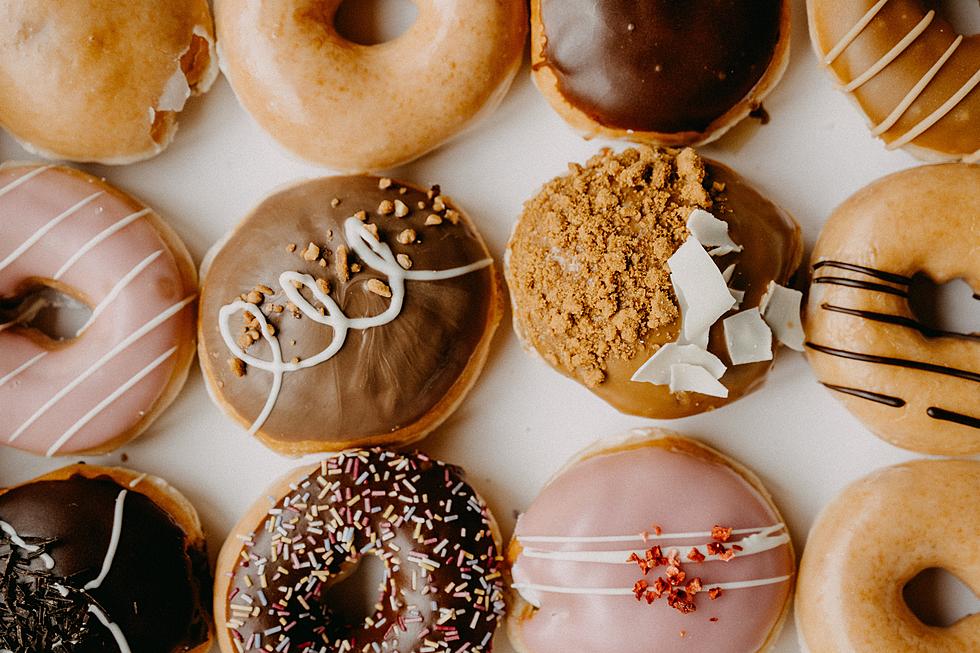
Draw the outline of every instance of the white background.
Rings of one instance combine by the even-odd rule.
[[[799,551],[817,511],[847,484],[876,468],[916,457],[874,437],[816,382],[802,355],[783,349],[763,389],[717,412],[667,423],[624,416],[521,350],[511,330],[509,312],[498,331],[486,370],[472,393],[453,417],[419,446],[426,452],[465,467],[471,482],[485,495],[508,537],[517,511],[527,507],[544,481],[570,456],[597,438],[640,426],[662,425],[697,437],[742,461],[762,477],[785,516]],[[802,2],[794,2],[792,61],[782,82],[764,104],[772,119],[768,126],[749,119],[703,153],[733,167],[800,221],[809,253],[824,221],[837,204],[873,179],[919,163],[904,152],[890,152],[870,136],[861,115],[818,66],[810,48]],[[198,263],[206,250],[269,192],[283,183],[328,173],[292,159],[248,118],[222,77],[208,95],[190,102],[174,145],[154,160],[124,167],[81,166],[145,200],[178,229]],[[472,215],[498,260],[524,200],[571,161],[582,162],[604,143],[588,142],[571,132],[534,88],[526,62],[500,109],[464,136],[419,161],[390,172],[394,176],[422,184],[437,183]],[[271,480],[297,464],[267,450],[222,415],[209,400],[196,364],[185,389],[173,406],[141,438],[112,455],[86,460],[99,464],[120,464],[124,452],[129,467],[164,477],[186,494],[199,509],[214,557],[231,527]],[[0,484],[13,485],[72,461],[45,459],[7,449],[0,451]],[[0,135],[0,160],[31,159],[7,135]],[[797,651],[794,627],[789,623],[780,638],[778,652]],[[512,653],[501,637],[499,653]]]

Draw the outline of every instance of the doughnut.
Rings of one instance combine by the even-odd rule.
[[[106,453],[139,435],[173,401],[185,381],[195,351],[196,270],[183,243],[152,209],[99,179],[65,166],[9,165],[0,168],[0,406],[4,406],[0,443],[47,456]],[[69,339],[57,340],[35,327],[30,317],[47,303],[42,294],[52,289],[87,308],[88,318]]]
[[[5,570],[0,588],[0,650],[87,653],[206,653],[212,644],[210,603],[211,577],[204,538],[196,511],[186,498],[161,479],[123,469],[80,465],[65,467],[21,485],[0,491],[0,560]]]
[[[338,33],[333,20],[342,0],[287,0],[260,4],[245,0],[216,0],[215,13],[221,48],[221,66],[242,105],[259,125],[290,152],[308,162],[347,172],[363,172],[392,168],[420,157],[461,132],[480,115],[490,113],[502,100],[521,63],[527,28],[526,0],[415,0],[419,17],[408,31],[390,42],[368,46],[353,43]]]
[[[980,650],[980,615],[975,614],[944,628],[927,626],[918,619],[903,599],[903,587],[921,572],[931,568],[947,569],[975,591],[980,593],[980,546],[975,535],[980,531],[980,504],[976,500],[976,488],[980,486],[980,462],[964,460],[920,460],[882,469],[848,487],[821,511],[811,530],[801,562],[795,609],[797,628],[803,650],[815,653],[846,651],[908,651],[955,652]]]
[[[702,0],[680,3],[663,0],[531,0],[531,54],[533,77],[540,91],[565,121],[588,138],[597,136],[672,146],[705,144],[714,140],[759,107],[783,75],[790,56],[790,3],[786,0],[757,0],[741,3],[724,0]]]
[[[486,246],[468,218],[436,185],[427,191],[385,177],[326,177],[300,183],[267,197],[209,256],[203,284],[199,333],[200,362],[215,403],[269,447],[290,456],[349,447],[420,440],[449,416],[474,384],[481,370],[502,311],[499,283]]]
[[[923,273],[939,285],[962,277],[980,298],[980,166],[955,163],[924,166],[890,175],[855,193],[832,214],[821,234],[812,254],[812,279],[805,320],[807,357],[819,381],[874,433],[894,445],[924,453],[955,455],[980,453],[980,334],[939,331],[920,322],[909,305],[908,294],[913,276]]]
[[[271,487],[234,528],[221,551],[216,571],[215,612],[221,653],[276,650],[296,652],[464,651],[478,653],[491,652],[494,633],[504,611],[504,578],[499,532],[491,513],[475,490],[467,484],[460,469],[420,454],[373,450],[351,450],[332,455],[316,466],[296,469]],[[380,557],[385,570],[374,612],[361,623],[349,623],[326,596],[327,590],[356,572],[364,556]]]
[[[703,412],[730,402],[760,386],[771,365],[771,355],[746,363],[731,359],[723,320],[704,325],[701,355],[712,360],[717,369],[711,382],[722,390],[716,396],[635,380],[662,349],[666,353],[680,343],[687,314],[673,287],[674,275],[668,261],[693,239],[685,225],[695,212],[713,211],[720,226],[738,246],[722,256],[707,256],[699,246],[701,258],[717,260],[727,276],[728,290],[717,265],[707,262],[728,301],[717,315],[727,315],[733,303],[744,310],[760,306],[772,284],[787,284],[801,261],[802,243],[799,227],[791,217],[763,197],[727,166],[700,157],[693,149],[675,150],[638,146],[617,154],[605,149],[582,166],[573,163],[568,174],[550,181],[525,205],[508,245],[506,275],[513,305],[515,331],[526,348],[537,353],[556,370],[578,382],[622,412],[653,418],[675,418]],[[768,348],[772,338],[764,337],[761,347]],[[692,296],[692,307],[701,298]]]
[[[941,3],[927,0],[807,0],[811,39],[818,58],[840,86],[856,103],[867,119],[873,135],[883,140],[889,149],[903,148],[919,158],[932,161],[956,160],[977,161],[980,151],[980,34],[960,35],[943,15]]]
[[[207,92],[218,73],[211,13],[207,0],[133,0],[118,3],[101,0],[76,0],[68,5],[60,0],[12,0],[4,3],[4,17],[0,24],[0,124],[28,150],[46,158],[126,165],[161,153],[175,137],[178,116],[190,96]]]
[[[593,653],[646,653],[651,650],[766,651],[777,637],[789,607],[795,562],[791,540],[778,510],[756,475],[707,446],[668,431],[643,429],[597,442],[570,461],[547,484],[518,522],[507,554],[513,577],[513,600],[507,623],[509,636],[518,653],[558,653],[577,650]]]

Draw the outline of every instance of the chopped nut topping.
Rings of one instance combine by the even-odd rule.
[[[360,210],[355,213],[353,217],[363,222],[367,219],[367,214],[365,210]]]
[[[400,187],[398,191],[400,195],[404,195],[407,193],[408,189],[405,187]]]
[[[247,333],[248,337],[250,337],[253,341],[257,341],[259,340],[261,336],[258,331],[254,330],[255,329],[250,329]]]
[[[445,217],[451,224],[456,225],[460,222],[460,212],[450,209],[445,212]]]
[[[443,220],[441,216],[433,213],[428,216],[427,217],[424,224],[427,226],[437,225],[442,224]]]
[[[400,199],[394,201],[394,210],[396,217],[401,218],[407,216],[410,210],[408,206]]]
[[[264,300],[264,296],[259,292],[255,290],[249,292],[246,296],[246,301],[249,303],[258,305]]]
[[[246,367],[244,361],[238,358],[232,358],[227,361],[231,370],[237,377],[241,377],[245,376],[246,372]]]
[[[367,283],[368,290],[375,294],[383,297],[390,298],[392,295],[390,288],[383,282],[378,279],[370,279]]]
[[[322,258],[320,258],[318,262],[319,266],[324,268],[327,267],[327,263],[326,259]]]
[[[411,268],[413,264],[412,261],[408,255],[401,253],[396,256],[397,261],[402,268],[407,270]]]
[[[446,205],[443,196],[439,195],[434,198],[432,206],[433,210],[439,212],[446,210]]]
[[[296,364],[297,364],[300,362],[300,358],[295,356],[291,359],[291,363]]]
[[[394,211],[394,204],[389,200],[382,200],[379,205],[377,211],[381,215],[391,215]]]
[[[379,239],[379,234],[377,225],[372,223],[368,223],[364,225],[365,229],[373,235],[375,239]]]
[[[297,247],[295,243],[288,243],[285,248],[287,252],[291,253],[295,251]]]
[[[433,185],[427,192],[427,197],[431,200],[437,196],[441,193],[441,189],[439,185]]]
[[[271,310],[276,313],[282,313],[284,309],[285,308],[281,305],[277,304],[273,304],[272,306],[271,304]]]
[[[341,203],[341,199],[334,197],[331,201],[331,205],[333,208],[337,208]]]
[[[397,237],[397,241],[401,244],[406,245],[412,243],[416,238],[416,232],[412,229],[406,229],[399,233]]]
[[[275,294],[272,288],[262,284],[256,286],[256,290],[266,295],[271,295]]]
[[[379,180],[378,187],[379,189],[384,190],[388,188],[392,185],[392,179],[385,177]]]
[[[316,286],[324,295],[328,295],[330,292],[330,288],[329,284],[326,280],[321,278],[316,278]]]
[[[345,246],[341,246],[337,248],[334,266],[339,279],[343,282],[349,281],[350,276],[348,266],[348,248]]]
[[[358,263],[353,263],[350,265],[350,269],[352,273],[357,273],[361,271],[362,270],[362,266]]]
[[[417,203],[417,207],[419,210],[423,210],[427,207],[424,201],[418,201]]]
[[[300,289],[304,286],[303,285],[300,281],[294,280],[292,280],[291,283],[296,289]]]
[[[276,330],[274,325],[270,323],[266,323],[266,332],[271,336],[275,336],[276,334]]]
[[[310,242],[302,254],[302,258],[307,261],[313,262],[319,258],[320,252],[320,248],[312,242]]]

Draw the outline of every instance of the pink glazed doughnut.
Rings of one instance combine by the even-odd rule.
[[[520,517],[508,552],[513,580],[513,608],[508,619],[510,637],[519,653],[562,653],[573,650],[594,653],[649,653],[653,651],[721,651],[739,653],[768,650],[778,634],[789,608],[795,565],[792,544],[781,516],[758,478],[739,464],[700,443],[668,432],[650,429],[599,442],[576,457],[547,484],[530,508]]]
[[[156,214],[136,200],[89,175],[64,166],[13,165],[0,167],[0,415],[0,443],[48,456],[106,453],[141,433],[175,397],[186,377],[195,349],[196,270],[184,245]],[[84,304],[92,313],[72,338],[57,341],[33,326],[30,316],[45,302],[37,292],[51,288]]]

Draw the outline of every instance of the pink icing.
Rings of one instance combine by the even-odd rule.
[[[103,365],[47,409],[11,443],[9,439],[53,397],[95,365],[97,361],[141,327],[188,298],[173,253],[146,219],[138,218],[93,247],[62,275],[59,282],[75,290],[92,309],[102,302],[117,283],[154,253],[162,252],[130,282],[81,335],[64,346],[46,349],[16,328],[0,331],[0,381],[46,350],[45,356],[0,385],[0,405],[4,419],[0,425],[0,442],[41,454],[82,421],[89,420],[56,452],[60,455],[98,447],[128,431],[141,420],[166,388],[177,361],[176,352],[150,369],[150,365],[193,334],[193,303],[180,309]],[[144,207],[106,191],[50,230],[36,243],[0,270],[0,296],[12,296],[31,278],[51,280],[68,260],[100,233]],[[103,188],[95,179],[53,166],[0,196],[0,264],[59,214]],[[0,190],[38,167],[0,168]],[[94,415],[90,412],[145,369],[149,372]]]
[[[710,531],[713,524],[750,529],[778,524],[780,519],[753,488],[729,467],[704,461],[686,453],[655,447],[596,456],[576,464],[548,484],[517,524],[515,538],[542,535],[577,536],[622,535],[652,530],[655,523],[666,533]],[[648,653],[655,650],[752,652],[760,649],[781,614],[792,585],[786,581],[759,587],[727,590],[713,602],[705,592],[696,596],[697,611],[685,615],[668,606],[664,597],[649,605],[630,596],[569,595],[541,592],[541,606],[519,626],[521,639],[532,653],[565,653],[570,650],[597,653]],[[638,566],[534,559],[519,554],[512,571],[514,584],[630,588],[643,575]],[[680,551],[688,577],[700,576],[708,589],[715,583],[780,577],[792,574],[794,562],[788,545],[727,561],[686,562],[683,557],[693,544],[705,544],[711,538],[669,539]],[[532,543],[522,546],[551,550],[644,550],[649,547],[641,542],[555,544]]]

